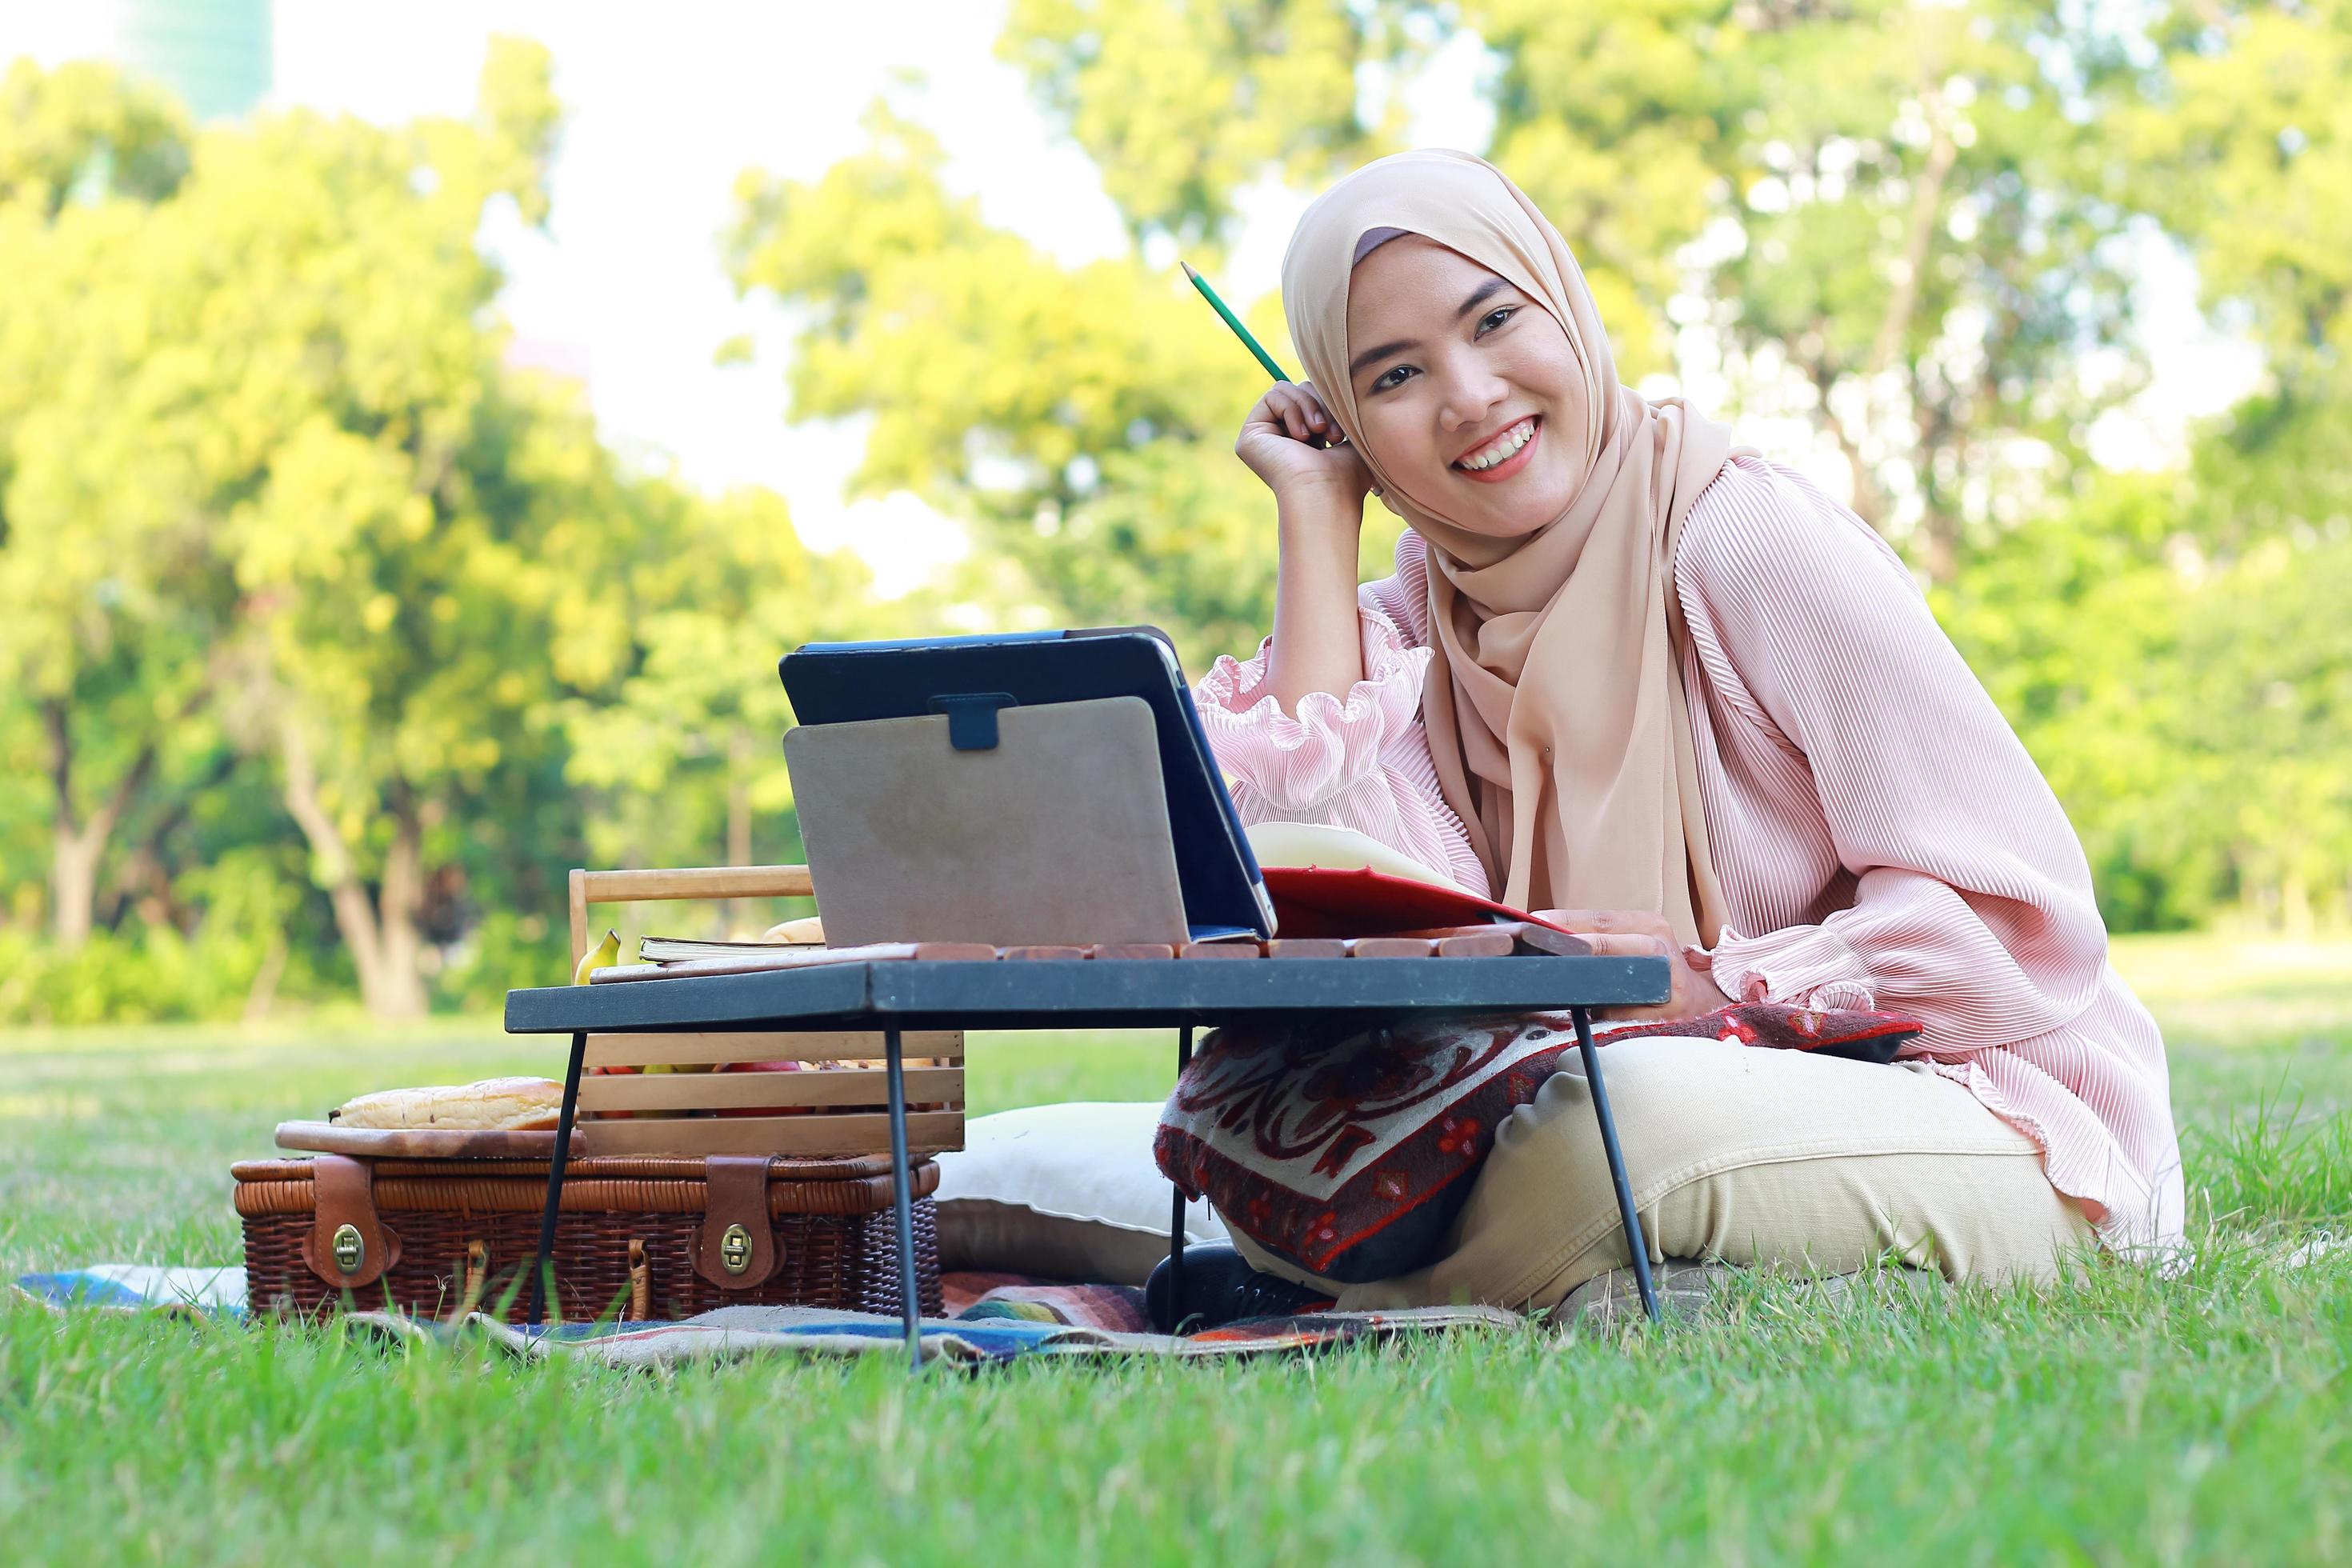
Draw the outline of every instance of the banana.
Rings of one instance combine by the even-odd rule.
[[[616,931],[609,930],[597,946],[583,956],[575,968],[573,984],[588,984],[594,970],[616,965],[620,960],[621,940]],[[663,1075],[677,1072],[706,1073],[711,1070],[708,1066],[676,1067],[666,1064],[653,1064],[636,1068],[596,1069],[628,1074]],[[688,1112],[674,1110],[642,1110],[632,1113],[613,1113],[623,1119],[663,1120],[683,1118]]]
[[[592,950],[583,955],[575,968],[572,984],[588,984],[593,970],[617,964],[620,955],[620,939],[616,931],[608,930],[602,941]]]
[[[574,971],[573,984],[588,984],[595,969],[615,966],[620,961],[621,940],[616,931],[608,930],[602,941],[581,959]],[[651,1065],[641,1067],[598,1068],[593,1072],[625,1075],[669,1073],[677,1069],[666,1065]],[[651,1120],[674,1119],[686,1115],[680,1111],[645,1110],[634,1112],[623,1111],[604,1113],[614,1120],[646,1119]]]

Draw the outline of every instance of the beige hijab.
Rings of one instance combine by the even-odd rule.
[[[1376,478],[1386,503],[1427,542],[1433,649],[1423,710],[1438,778],[1503,900],[1520,908],[1636,909],[1663,914],[1681,942],[1711,947],[1725,919],[1699,798],[1688,709],[1676,655],[1682,630],[1672,571],[1675,542],[1689,507],[1733,451],[1728,430],[1674,400],[1654,404],[1619,384],[1608,340],[1579,267],[1558,230],[1499,169],[1467,153],[1430,149],[1381,159],[1339,183],[1304,214],[1284,259],[1283,303],[1311,381]],[[1565,512],[1537,532],[1502,541],[1465,531],[1416,503],[1364,444],[1348,364],[1347,296],[1360,242],[1383,229],[1426,236],[1504,278],[1557,317],[1579,362],[1591,417],[1584,430],[1547,430],[1545,438],[1581,445],[1587,477]]]

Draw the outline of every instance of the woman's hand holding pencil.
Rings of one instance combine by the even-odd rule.
[[[1373,479],[1317,395],[1311,384],[1294,383],[1197,269],[1186,263],[1181,267],[1188,279],[1275,381],[1275,387],[1251,410],[1235,442],[1235,454],[1275,491],[1287,521],[1296,506],[1303,515],[1319,512],[1336,500],[1356,528],[1360,526],[1362,500],[1373,488]]]
[[[1183,270],[1197,289],[1276,384],[1251,410],[1235,442],[1235,453],[1276,494],[1279,533],[1276,596],[1269,685],[1284,710],[1294,714],[1304,696],[1320,691],[1341,700],[1364,676],[1356,608],[1357,569],[1366,494],[1374,488],[1371,474],[1308,384],[1293,383],[1200,273],[1187,263]]]
[[[1360,521],[1362,500],[1372,486],[1372,477],[1317,397],[1310,384],[1278,382],[1249,410],[1234,448],[1243,462],[1275,491],[1279,503],[1309,507],[1335,499]]]

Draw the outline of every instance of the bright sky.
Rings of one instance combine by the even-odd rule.
[[[499,231],[490,241],[511,272],[505,309],[529,353],[585,375],[601,424],[613,440],[710,489],[751,481],[780,489],[813,546],[852,545],[874,565],[883,592],[903,592],[962,547],[961,530],[906,496],[847,505],[840,491],[863,444],[857,428],[785,426],[781,334],[772,310],[735,299],[717,253],[735,175],[750,164],[809,178],[858,146],[861,110],[886,90],[943,136],[955,184],[978,195],[985,215],[1071,262],[1117,252],[1125,237],[1086,156],[1053,136],[1014,71],[992,55],[1005,0],[905,0],[885,12],[799,0],[663,6],[540,0],[409,0],[398,6],[276,0],[275,100],[394,121],[425,112],[464,113],[491,33],[522,34],[551,47],[566,114],[549,235]],[[2160,252],[2149,259],[2149,334],[2159,381],[2135,417],[2103,430],[2100,457],[2114,462],[2156,463],[2177,446],[2182,421],[2235,400],[2255,368],[2248,350],[2213,338],[2195,318],[2193,273]],[[0,62],[25,53],[45,61],[112,52],[120,0],[0,0]],[[1453,48],[1407,94],[1417,142],[1476,147],[1490,120],[1477,100],[1478,50]],[[1265,188],[1250,194],[1247,228],[1224,283],[1244,298],[1271,288],[1303,194]],[[751,363],[720,368],[712,360],[719,343],[747,331],[761,345]]]

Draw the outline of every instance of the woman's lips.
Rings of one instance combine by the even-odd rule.
[[[1542,436],[1545,422],[1538,416],[1528,439],[1510,458],[1492,468],[1481,470],[1472,470],[1454,467],[1454,471],[1468,479],[1478,482],[1499,482],[1516,475],[1530,462]]]

